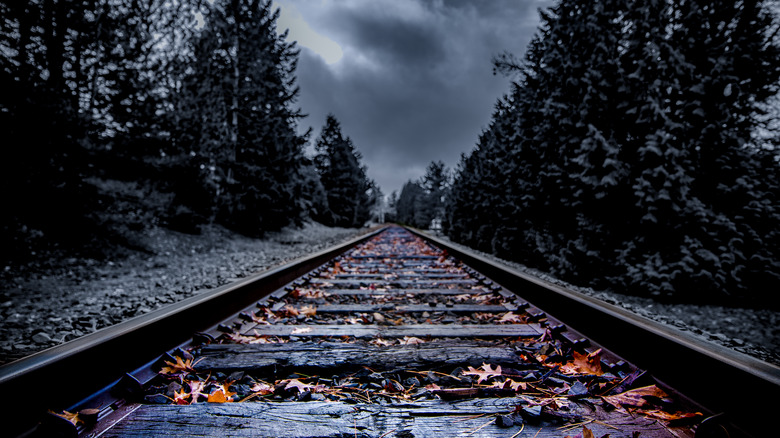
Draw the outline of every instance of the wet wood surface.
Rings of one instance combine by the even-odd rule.
[[[458,402],[433,401],[385,405],[373,404],[350,404],[339,402],[290,402],[206,403],[187,406],[165,405],[145,405],[134,411],[104,436],[109,437],[212,437],[345,438],[349,437],[368,438],[392,437],[399,438],[462,437],[509,438],[521,430],[520,424],[505,428],[495,424],[496,415],[511,413],[519,403],[515,398],[499,399],[476,399]],[[599,409],[593,411],[576,412],[595,436],[632,437],[636,431],[643,438],[691,438],[690,432],[682,429],[670,429],[651,419],[604,412]],[[582,428],[561,429],[557,423],[523,425],[522,437],[555,438],[581,433]]]
[[[450,337],[497,338],[530,337],[540,336],[545,331],[535,324],[523,324],[491,325],[487,326],[450,324],[446,325],[422,324],[395,326],[371,325],[344,325],[330,324],[286,325],[264,325],[260,324],[243,329],[243,334],[262,336],[330,337],[339,337],[348,336],[358,338],[372,338],[376,337],[389,338],[418,337],[422,338],[433,337]]]
[[[509,345],[493,345],[489,343],[466,340],[445,340],[411,345],[395,345],[391,348],[384,346],[330,342],[319,342],[268,344],[217,344],[204,346],[199,354],[201,358],[194,368],[199,371],[221,370],[264,371],[271,369],[301,367],[312,373],[317,370],[322,373],[329,368],[347,367],[359,369],[363,367],[375,367],[394,368],[398,367],[424,369],[444,367],[448,371],[455,367],[468,365],[477,367],[485,363],[489,363],[507,366],[518,361],[518,354]]]

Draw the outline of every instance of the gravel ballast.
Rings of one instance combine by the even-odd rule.
[[[689,304],[661,303],[651,298],[633,296],[607,291],[595,291],[591,288],[576,286],[534,269],[465,247],[437,234],[438,238],[442,239],[454,246],[467,249],[493,261],[537,277],[554,284],[594,297],[607,303],[621,307],[641,316],[693,335],[707,342],[717,344],[775,365],[780,366],[780,312],[766,308],[762,309]]]
[[[0,280],[0,365],[140,315],[230,282],[340,243],[368,231],[364,229],[329,228],[316,223],[307,223],[303,228],[289,228],[260,239],[249,238],[216,226],[206,227],[201,235],[195,236],[158,228],[146,232],[137,242],[142,250],[127,252],[115,259],[100,260],[69,257],[52,257],[24,265],[4,267]],[[780,312],[768,309],[735,308],[711,305],[674,304],[660,303],[650,299],[574,286],[524,266],[482,254],[492,260],[629,310],[637,314],[773,364],[780,365]]]
[[[291,227],[259,239],[249,238],[217,226],[206,227],[200,235],[190,235],[159,228],[149,230],[137,238],[138,251],[125,251],[115,259],[100,260],[51,255],[35,262],[17,266],[4,266],[0,281],[0,365],[132,318],[233,281],[341,243],[369,231],[365,229],[332,228],[311,222],[300,228]]]

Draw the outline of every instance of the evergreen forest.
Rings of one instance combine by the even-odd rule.
[[[296,44],[277,32],[278,11],[269,0],[32,0],[28,1],[4,0],[0,2],[0,129],[3,133],[2,188],[2,256],[11,259],[22,259],[38,246],[99,248],[107,244],[132,245],[127,236],[155,224],[194,234],[205,224],[218,224],[252,237],[312,218],[338,226],[359,227],[366,221],[380,192],[367,177],[354,146],[339,135],[336,117],[329,117],[324,136],[316,141],[320,153],[314,160],[303,154],[310,134],[299,134],[298,123],[305,116],[297,106],[296,65],[299,53]],[[349,187],[334,178],[348,177]]]
[[[754,0],[728,1],[694,0],[672,1],[603,0],[599,1],[561,1],[541,14],[541,23],[523,58],[507,53],[494,57],[494,72],[512,77],[512,89],[497,102],[490,124],[481,134],[475,149],[461,158],[447,195],[446,231],[453,240],[541,270],[571,282],[604,289],[677,300],[743,303],[759,298],[774,300],[780,288],[780,146],[777,131],[767,135],[767,106],[778,93],[780,74],[780,46],[772,2]],[[398,200],[398,206],[425,191],[410,182]]]

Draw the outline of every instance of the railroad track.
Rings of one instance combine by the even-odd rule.
[[[771,414],[778,405],[771,396],[780,386],[779,368],[739,354],[718,349],[591,299],[510,270],[428,236],[416,235],[399,227],[392,227],[286,266],[244,280],[0,368],[0,386],[9,435],[118,437],[159,436],[379,437],[472,436],[477,437],[550,436],[677,437],[761,436],[772,427]],[[771,398],[754,401],[757,390]]]

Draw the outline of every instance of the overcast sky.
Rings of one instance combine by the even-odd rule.
[[[278,23],[279,31],[290,29],[289,40],[296,40],[301,50],[297,73],[300,90],[299,106],[309,116],[301,121],[301,128],[314,128],[313,143],[328,113],[333,113],[341,124],[343,133],[351,138],[362,155],[370,177],[378,183],[385,194],[400,189],[405,181],[419,178],[432,160],[443,160],[448,167],[456,166],[461,153],[472,150],[482,129],[488,125],[495,101],[509,89],[509,79],[492,74],[491,57],[507,50],[522,55],[539,22],[538,8],[552,5],[549,0],[275,0],[282,12]]]

